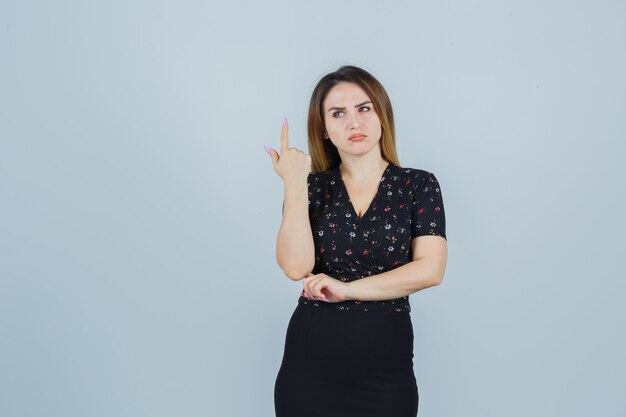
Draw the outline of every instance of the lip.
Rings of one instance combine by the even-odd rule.
[[[347,139],[350,140],[358,140],[366,137],[366,135],[362,134],[353,134]]]

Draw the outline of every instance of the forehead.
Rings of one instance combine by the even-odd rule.
[[[327,109],[334,106],[339,107],[346,107],[357,104],[370,99],[363,89],[357,84],[349,82],[341,82],[334,86],[328,93],[323,104],[324,108]]]

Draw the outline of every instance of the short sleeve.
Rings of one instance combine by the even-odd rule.
[[[320,184],[323,181],[320,177],[321,174],[317,172],[311,172],[308,177],[307,183],[308,185],[308,210],[310,221],[315,217],[321,206],[322,201],[320,195],[321,191]]]
[[[447,240],[445,228],[445,215],[441,189],[438,181],[434,174],[424,171],[422,173],[423,180],[418,181],[417,192],[414,192],[412,203],[413,204],[412,211],[411,234],[411,238],[427,235],[434,235],[443,237]]]

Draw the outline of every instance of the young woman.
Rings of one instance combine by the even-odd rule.
[[[276,243],[277,262],[289,278],[304,285],[287,329],[282,363],[275,382],[274,396],[276,417],[416,417],[419,397],[413,369],[413,329],[410,314],[409,294],[441,283],[447,260],[447,243],[442,195],[436,176],[425,170],[401,167],[396,154],[392,106],[383,87],[368,71],[352,66],[344,66],[320,79],[313,92],[308,113],[308,143],[310,155],[288,145],[288,120],[283,122],[280,153],[268,147],[274,169],[285,183],[282,220]]]

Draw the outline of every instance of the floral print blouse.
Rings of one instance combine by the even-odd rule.
[[[445,232],[445,217],[441,189],[434,174],[420,169],[399,167],[389,163],[380,180],[378,190],[370,205],[360,218],[357,214],[350,200],[338,166],[327,171],[311,172],[308,177],[309,215],[315,249],[315,264],[312,274],[324,273],[340,281],[352,281],[392,270],[411,261],[412,257],[411,239],[422,235],[435,235],[447,238]],[[318,307],[345,310],[406,312],[411,310],[408,295],[397,299],[374,301],[349,300],[337,303],[331,303],[308,299],[302,293],[297,303],[310,304]]]

